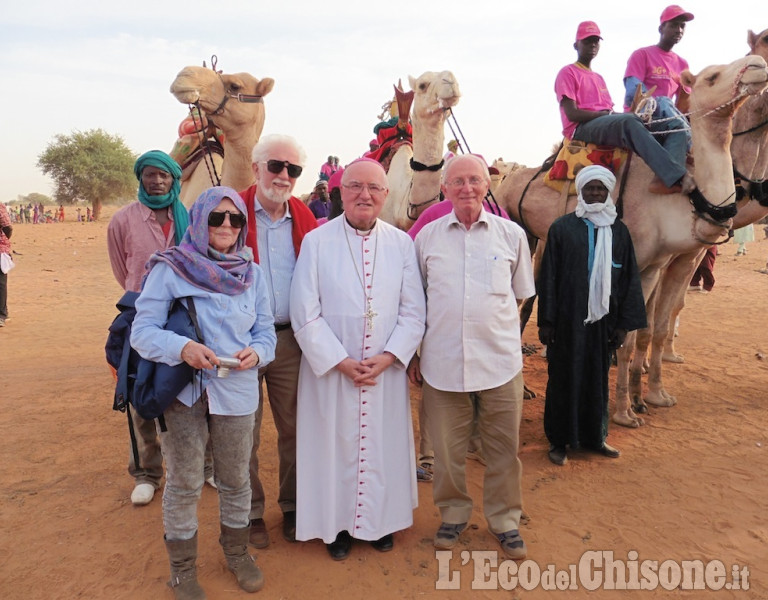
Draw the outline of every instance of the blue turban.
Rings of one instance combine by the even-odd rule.
[[[179,244],[189,224],[189,217],[188,212],[179,198],[181,187],[180,181],[182,173],[180,166],[167,153],[157,150],[152,150],[141,155],[136,161],[134,168],[134,172],[139,182],[138,198],[141,203],[154,210],[170,207],[172,208],[175,228],[175,243]],[[152,166],[171,174],[173,181],[169,193],[161,196],[150,196],[145,190],[141,181],[142,172],[146,166]]]

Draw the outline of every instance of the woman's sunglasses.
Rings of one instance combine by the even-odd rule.
[[[266,160],[267,169],[270,173],[277,174],[282,172],[283,168],[287,169],[288,176],[291,178],[298,178],[301,174],[303,170],[302,166],[293,164],[287,161],[273,160]]]
[[[223,225],[226,215],[229,215],[229,222],[232,227],[239,229],[246,225],[246,216],[240,213],[233,213],[229,211],[225,211],[223,212],[210,212],[208,218],[208,225],[212,227],[219,227]]]

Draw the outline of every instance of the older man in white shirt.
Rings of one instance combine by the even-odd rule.
[[[522,510],[521,487],[522,466],[517,454],[523,396],[522,355],[517,302],[535,294],[529,247],[523,230],[517,224],[484,211],[482,203],[491,182],[486,162],[476,155],[462,155],[449,160],[444,171],[442,189],[454,211],[424,227],[414,239],[427,299],[427,326],[420,353],[409,366],[410,381],[423,385],[423,399],[435,452],[433,496],[443,521],[434,539],[435,548],[450,549],[457,543],[460,533],[466,528],[473,508],[465,480],[465,457],[475,410],[487,466],[484,481],[484,511],[490,531],[497,537],[506,555],[515,559],[525,558],[526,547],[519,533],[519,521]]]

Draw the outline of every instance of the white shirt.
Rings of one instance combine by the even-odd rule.
[[[433,387],[444,391],[469,392],[495,388],[509,381],[522,370],[522,358],[519,317],[516,300],[534,296],[535,288],[529,248],[524,231],[516,224],[481,210],[478,220],[467,230],[453,212],[427,225],[416,236],[415,245],[427,298],[427,326],[420,353],[420,366],[423,377]]]

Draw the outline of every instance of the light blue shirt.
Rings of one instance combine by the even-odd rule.
[[[272,220],[257,198],[254,198],[254,211],[257,224],[257,242],[260,266],[263,270],[269,292],[270,304],[273,312],[275,323],[281,324],[290,322],[290,305],[289,300],[291,283],[296,261],[296,257],[292,235],[292,218],[287,202],[285,215],[276,221]]]
[[[172,301],[176,298],[193,296],[199,325],[205,345],[219,357],[229,357],[249,346],[255,350],[260,360],[258,367],[242,371],[231,370],[226,378],[219,378],[216,370],[203,370],[196,375],[194,383],[187,385],[177,398],[184,404],[191,407],[198,400],[203,390],[208,392],[210,414],[240,416],[255,412],[258,406],[258,368],[263,367],[274,359],[276,336],[265,277],[259,265],[253,264],[253,283],[244,293],[234,296],[203,290],[182,279],[167,264],[157,263],[150,272],[136,304],[137,313],[132,326],[131,345],[145,359],[172,365],[181,364],[181,351],[190,339],[163,329]]]

